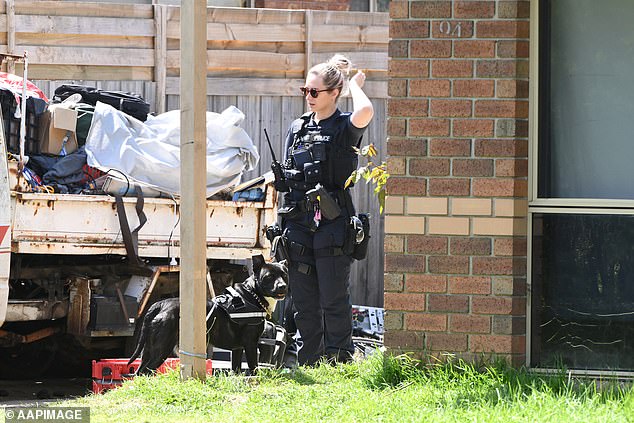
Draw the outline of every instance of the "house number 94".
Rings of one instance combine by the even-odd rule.
[[[444,35],[451,36],[461,37],[461,23],[459,22],[453,23],[449,21],[442,21],[439,26],[439,32]]]

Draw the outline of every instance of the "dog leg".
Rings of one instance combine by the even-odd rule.
[[[243,353],[243,348],[238,348],[240,349],[236,349],[232,350],[232,369],[236,374],[241,372],[242,357]]]
[[[257,347],[252,347],[254,348],[248,347],[250,348],[245,348],[245,353],[248,366],[249,370],[249,375],[254,375],[256,371],[257,365],[258,367],[257,351]]]

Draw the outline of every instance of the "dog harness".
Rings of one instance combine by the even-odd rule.
[[[229,318],[236,323],[243,324],[253,325],[262,323],[268,314],[264,305],[256,294],[242,285],[236,285],[236,287],[227,287],[221,295],[215,297],[214,302],[228,314]]]

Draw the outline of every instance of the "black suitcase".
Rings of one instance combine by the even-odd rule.
[[[150,106],[140,95],[128,92],[104,90],[89,86],[69,84],[65,84],[60,86],[55,90],[53,100],[55,102],[61,102],[74,94],[79,93],[82,97],[82,102],[95,106],[98,101],[108,104],[117,109],[141,121],[145,121],[150,110]]]

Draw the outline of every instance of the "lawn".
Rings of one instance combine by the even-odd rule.
[[[253,378],[231,375],[213,376],[203,383],[194,380],[180,382],[177,371],[151,377],[138,377],[103,395],[93,395],[64,403],[69,406],[90,406],[92,422],[364,422],[634,422],[634,391],[630,384],[573,379],[563,371],[553,376],[536,375],[501,364],[480,367],[460,361],[424,365],[407,357],[377,354],[369,359],[353,364],[333,366],[325,364],[312,368],[301,367],[294,372],[266,371]]]

